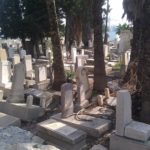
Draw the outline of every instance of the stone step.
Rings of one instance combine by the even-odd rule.
[[[85,145],[86,133],[78,129],[77,129],[65,124],[66,123],[62,123],[54,119],[50,119],[40,123],[37,125],[38,135],[39,136],[44,139],[55,145],[60,148],[66,150],[81,150]]]
[[[0,113],[0,128],[5,128],[9,126],[18,126],[18,128],[21,124],[20,119],[6,114],[2,113]]]
[[[111,121],[109,120],[98,118],[93,117],[91,116],[83,115],[79,116],[81,117],[81,120],[77,120],[76,121],[75,116],[73,116],[66,118],[61,118],[61,113],[57,114],[53,116],[52,117],[52,118],[64,123],[65,123],[72,126],[73,127],[80,129],[87,133],[89,135],[95,137],[100,137],[109,130],[110,130],[111,126]]]

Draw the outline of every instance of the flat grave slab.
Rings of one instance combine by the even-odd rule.
[[[73,116],[66,118],[61,118],[61,113],[57,114],[53,116],[52,117],[52,118],[64,123],[65,123],[74,127],[80,129],[84,131],[89,135],[95,137],[99,137],[101,136],[111,128],[111,121],[109,120],[98,118],[93,117],[85,115],[82,115],[80,116],[81,120],[77,120],[76,121],[75,116]]]
[[[32,105],[32,107],[31,108],[27,108],[25,103],[9,103],[3,100],[4,101],[0,101],[0,111],[3,113],[5,113],[9,115],[14,115],[12,116],[22,119],[20,120],[29,121],[36,120],[36,119],[44,114],[44,109],[38,106]]]
[[[51,143],[61,148],[61,149],[68,150],[81,150],[85,145],[86,133],[78,129],[77,129],[65,124],[66,123],[57,122],[59,121],[52,119],[48,119],[50,120],[47,120],[38,124],[37,126],[38,132],[38,136],[39,136],[44,139],[49,141]]]
[[[19,127],[21,123],[19,118],[14,117],[3,113],[0,113],[0,128],[5,128],[9,126],[18,126]]]

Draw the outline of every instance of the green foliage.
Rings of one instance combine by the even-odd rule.
[[[128,24],[124,23],[123,25],[119,24],[116,29],[116,34],[120,35],[121,31],[126,30],[131,30],[131,28]]]
[[[71,71],[65,71],[65,76],[68,81],[73,80],[74,76],[75,78],[75,73],[74,73]]]
[[[121,65],[122,64],[118,63],[112,68],[115,70],[120,70],[121,69]]]

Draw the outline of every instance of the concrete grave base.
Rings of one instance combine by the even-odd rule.
[[[20,120],[29,121],[36,120],[36,119],[44,114],[44,109],[38,106],[32,105],[32,107],[31,108],[27,108],[25,103],[9,103],[5,101],[0,101],[0,111],[7,114],[12,115],[15,117],[22,119]]]
[[[114,135],[111,136],[110,141],[110,150],[150,150],[150,141],[144,142],[142,142],[138,141],[123,137],[119,136],[118,136],[114,134]]]
[[[99,137],[101,136],[109,130],[110,130],[111,126],[111,121],[104,119],[97,118],[85,115],[81,115],[80,118],[80,120],[76,120],[75,117],[76,116],[72,116],[67,118],[61,118],[61,113],[60,113],[58,114],[57,114],[53,116],[52,117],[52,118],[64,123],[65,123],[74,127],[80,129],[84,131],[89,135],[95,137]]]
[[[64,150],[81,150],[85,145],[86,133],[84,132],[69,126],[63,123],[57,121],[53,119],[50,119],[48,120],[38,124],[37,128],[38,130],[38,136],[39,136],[44,139],[55,145],[60,148]]]
[[[18,126],[18,128],[21,124],[20,119],[17,118],[3,113],[0,113],[0,128],[5,128],[9,126]]]

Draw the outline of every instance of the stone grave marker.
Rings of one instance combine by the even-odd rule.
[[[132,117],[131,110],[131,106],[130,95],[128,91],[126,90],[120,90],[117,94],[117,99],[116,114],[116,132],[117,130],[116,134],[120,136],[124,136],[125,128],[125,126],[132,122],[132,120],[131,115]]]
[[[9,84],[11,88],[11,81],[10,83],[11,75],[11,63],[8,61],[0,61],[0,86],[2,87],[6,87],[8,85],[9,87]]]
[[[15,65],[19,63],[20,63],[20,58],[19,54],[15,54],[13,58],[13,65]]]
[[[73,85],[70,83],[66,83],[62,85],[61,90],[61,102],[62,114],[62,118],[64,118],[68,117],[72,115],[74,110],[73,99]]]
[[[72,60],[73,63],[76,63],[77,50],[76,48],[72,48],[71,50]]]
[[[7,98],[7,102],[12,103],[17,103],[24,102],[24,87],[25,71],[24,64],[22,63],[18,63],[20,64],[16,64],[14,68],[14,72],[13,79],[12,87],[9,97]]]
[[[36,65],[35,68],[35,81],[37,82],[41,82],[47,80],[47,70],[46,66],[42,65]]]
[[[6,49],[0,49],[0,61],[7,61],[7,54]]]
[[[32,56],[30,55],[26,55],[24,58],[25,64],[25,68],[26,72],[32,71],[33,70],[32,63]]]

